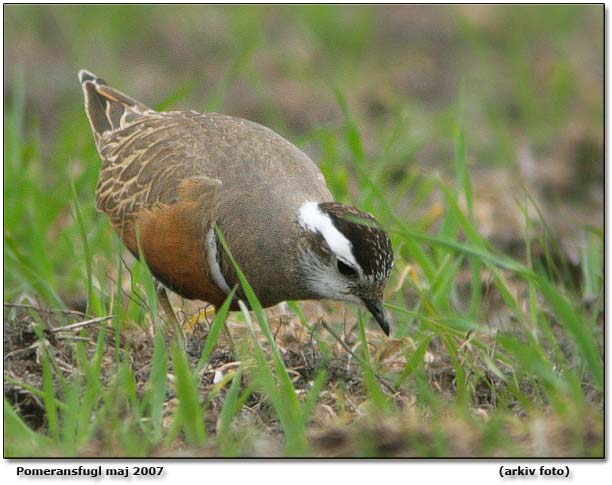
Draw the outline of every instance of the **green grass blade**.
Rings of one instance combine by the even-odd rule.
[[[217,437],[224,456],[232,456],[232,451],[231,424],[238,414],[252,393],[252,385],[249,385],[241,394],[240,392],[242,381],[242,372],[240,369],[233,377],[231,385],[225,397],[225,401],[220,414],[220,423],[217,432]]]
[[[362,138],[358,128],[353,118],[346,99],[342,92],[338,86],[334,86],[334,92],[337,101],[346,119],[346,137],[348,145],[358,165],[363,166],[366,160],[365,151],[363,147]]]
[[[394,386],[395,388],[399,388],[406,380],[409,376],[415,372],[418,368],[424,364],[424,358],[430,342],[434,335],[432,334],[425,337],[421,342],[415,351],[408,360],[404,369],[400,375],[396,380]]]
[[[270,371],[262,348],[255,334],[251,331],[257,362],[256,374],[265,388],[279,415],[287,436],[287,453],[291,455],[302,455],[308,447],[303,422],[301,407],[297,394],[275,341],[262,306],[245,276],[233,256],[221,231],[216,227],[217,236],[235,268],[245,295],[270,348],[275,371],[279,379],[278,389],[274,377]],[[251,321],[248,311],[243,302],[239,300],[239,304],[247,321]]]
[[[149,380],[148,399],[148,404],[150,417],[153,427],[153,441],[156,442],[160,441],[162,437],[162,432],[164,409],[164,404],[166,400],[167,379],[168,365],[168,354],[166,344],[160,332],[157,332],[155,336],[155,345]]]
[[[59,426],[58,411],[55,402],[55,390],[51,366],[47,352],[43,352],[42,358],[43,380],[44,401],[48,428],[50,436],[55,441],[59,441]]]
[[[294,407],[299,407],[299,401],[296,393],[277,346],[262,306],[249,283],[233,257],[221,232],[217,229],[217,234],[223,246],[227,252],[236,270],[244,292],[263,332],[271,349],[276,368],[282,380],[283,386],[288,393],[286,397],[290,399]]]
[[[89,314],[91,310],[93,301],[93,293],[92,258],[89,246],[86,229],[81,210],[74,181],[71,179],[70,183],[72,195],[73,209],[74,216],[77,222],[83,248],[85,261],[86,275],[87,304],[85,313]],[[95,313],[97,315],[101,313],[101,308],[96,308]]]
[[[217,311],[213,321],[201,356],[196,367],[196,373],[199,374],[205,366],[213,352],[228,315],[230,305],[234,299],[236,292],[236,287],[229,294],[222,305]]]
[[[543,278],[539,280],[538,288],[548,301],[562,326],[572,338],[585,361],[596,386],[601,391],[603,390],[604,374],[603,369],[602,356],[595,339],[592,330],[574,308],[565,296],[547,280]]]
[[[328,378],[327,372],[321,369],[317,374],[312,382],[312,386],[307,395],[305,401],[303,405],[303,415],[306,420],[310,419],[310,417],[315,407],[320,395],[324,388]]]
[[[190,444],[198,446],[206,444],[207,434],[203,416],[203,411],[199,399],[197,381],[190,370],[188,361],[184,351],[176,345],[173,350],[173,355],[174,371],[176,379],[176,392],[179,403],[178,413],[187,440]]]
[[[8,401],[4,398],[4,458],[15,458],[37,456],[48,454],[51,455],[57,455],[56,451],[52,446],[52,442],[45,436],[39,433],[34,432],[21,418]]]
[[[373,369],[369,352],[365,329],[365,324],[363,319],[360,314],[358,321],[359,336],[361,347],[361,353],[363,361],[359,361],[365,385],[372,403],[377,410],[381,412],[389,412],[389,402],[384,392],[381,388],[375,374],[375,370]]]

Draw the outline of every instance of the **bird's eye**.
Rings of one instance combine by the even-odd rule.
[[[337,265],[338,271],[342,274],[346,276],[353,276],[357,275],[357,271],[355,269],[341,261],[342,260],[337,260]]]

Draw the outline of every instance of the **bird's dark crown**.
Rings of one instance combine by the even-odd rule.
[[[361,267],[365,276],[379,280],[386,280],[392,270],[394,258],[391,242],[387,234],[372,215],[358,208],[334,202],[319,203],[320,210],[329,216],[334,225],[350,242],[352,246],[352,252],[357,262]]]

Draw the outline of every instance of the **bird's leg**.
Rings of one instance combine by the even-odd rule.
[[[164,312],[167,319],[170,323],[173,328],[174,332],[179,343],[184,349],[185,345],[185,337],[181,326],[175,314],[168,297],[165,287],[159,282],[156,287],[158,300]]]

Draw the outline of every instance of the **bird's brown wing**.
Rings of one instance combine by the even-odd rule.
[[[130,221],[139,211],[165,204],[173,204],[187,196],[196,197],[198,188],[204,192],[197,199],[205,198],[206,214],[215,214],[221,181],[207,176],[202,166],[200,149],[197,138],[198,126],[180,113],[153,113],[144,116],[122,129],[104,133],[99,144],[99,149],[103,162],[96,192],[97,208],[109,215],[115,224],[124,221]]]
[[[80,70],[79,76],[85,99],[85,107],[103,163],[96,193],[98,209],[108,214],[115,225],[130,222],[143,210],[153,210],[164,205],[174,204],[188,196],[203,200],[207,214],[215,214],[220,181],[208,178],[202,167],[202,146],[198,142],[202,129],[187,112],[169,112],[159,113],[110,86],[103,79],[88,71]]]
[[[115,228],[131,252],[137,256],[142,251],[151,270],[164,284],[185,297],[202,299],[215,304],[223,301],[224,296],[211,281],[207,260],[206,235],[215,223],[218,211],[221,183],[219,179],[205,176],[198,154],[197,133],[198,127],[179,113],[161,113],[149,112],[122,129],[105,132],[98,144],[103,163],[96,193],[98,209],[108,214]]]

